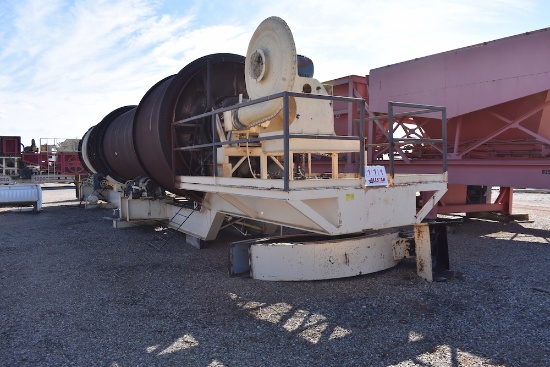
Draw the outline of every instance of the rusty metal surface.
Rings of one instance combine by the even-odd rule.
[[[124,106],[114,110],[104,117],[101,122],[91,128],[86,132],[82,141],[86,140],[88,142],[83,146],[79,146],[79,157],[85,168],[89,173],[98,172],[111,176],[114,180],[124,181],[110,167],[105,156],[103,149],[103,141],[107,130],[112,122],[119,116],[130,110],[135,109],[136,106]]]
[[[171,84],[168,92],[171,98],[163,102],[164,112],[173,110],[174,122],[218,108],[228,106],[237,103],[239,94],[247,98],[244,74],[244,57],[230,54],[216,54],[198,59],[181,70]],[[189,175],[209,175],[207,164],[211,164],[212,151],[208,150],[177,153],[175,165],[176,174]],[[203,119],[195,122],[196,126],[178,126],[175,131],[175,139],[178,146],[189,146],[212,142],[211,120]],[[210,62],[210,76],[208,76],[208,62]],[[178,98],[173,98],[178,90]],[[207,84],[210,79],[210,86]]]
[[[133,127],[132,134],[133,144],[136,150],[136,156],[141,165],[148,176],[153,178],[157,183],[166,189],[171,188],[172,184],[170,142],[170,135],[169,122],[161,125],[158,117],[162,99],[165,95],[166,89],[172,80],[174,76],[172,75],[156,83],[144,96],[138,105]]]
[[[189,192],[174,188],[172,168],[172,146],[171,127],[173,122],[202,113],[214,108],[237,103],[239,94],[247,95],[244,79],[244,57],[231,54],[214,54],[197,59],[185,67],[177,74],[161,81],[151,88],[140,102],[134,122],[133,139],[136,150],[137,157],[147,174],[167,190],[183,196],[189,196]],[[211,155],[210,151],[191,151],[175,155],[175,168],[177,174],[192,175],[208,174],[207,170]],[[175,134],[178,146],[188,146],[211,141],[210,121],[200,120],[193,126],[178,127]],[[209,62],[210,64],[210,75],[208,76]],[[208,88],[208,79],[212,85]]]
[[[409,237],[401,238],[401,237],[394,240],[393,245],[393,254],[395,260],[399,260],[409,258],[416,256],[415,249],[415,244],[414,237]]]
[[[133,108],[114,119],[110,124],[104,136],[103,145],[103,153],[110,168],[121,179],[125,181],[132,179],[145,174],[144,170],[139,163],[136,156],[131,132],[136,109]]]
[[[433,280],[432,265],[432,255],[431,250],[430,231],[429,227],[427,223],[422,223],[414,226],[414,234],[416,258],[417,274],[421,277],[430,282]]]
[[[172,144],[172,123],[176,121],[206,112],[212,109],[237,104],[240,94],[247,98],[244,76],[244,56],[230,54],[213,54],[197,59],[183,68],[178,74],[170,76],[158,82],[148,91],[137,106],[128,106],[117,109],[105,117],[101,122],[86,133],[87,141],[82,161],[91,166],[86,169],[103,173],[121,182],[143,175],[149,176],[167,191],[200,200],[200,195],[184,190],[175,189],[173,178],[173,164],[177,175],[200,175],[211,174],[212,150],[195,150],[177,153],[173,163]],[[174,139],[179,147],[212,142],[211,121],[202,119],[192,125],[180,126],[175,130]]]

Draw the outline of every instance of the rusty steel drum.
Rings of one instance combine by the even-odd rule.
[[[126,132],[127,126],[133,119],[137,106],[125,106],[116,109],[103,118],[101,122],[88,130],[80,142],[79,151],[79,157],[85,169],[90,173],[101,173],[119,182],[124,182],[129,179],[138,176],[144,172],[135,157],[133,146],[127,147],[122,144],[117,145],[112,141],[124,141],[127,134]]]
[[[173,144],[182,147],[189,147],[212,142],[211,119],[201,119],[173,129],[172,123],[222,107],[237,104],[240,94],[247,98],[244,74],[245,57],[239,55],[229,54],[214,54],[199,58],[186,66],[177,74],[163,79],[150,88],[137,106],[122,107],[113,111],[85,134],[82,140],[82,160],[90,173],[99,172],[107,175],[120,182],[142,175],[149,176],[166,190],[179,195],[196,198],[201,196],[174,188],[174,175],[211,175],[212,166],[212,148],[201,148],[173,153]]]

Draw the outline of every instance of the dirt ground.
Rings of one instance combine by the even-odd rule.
[[[84,209],[74,198],[74,190],[64,186],[44,187],[44,210],[38,214],[0,209],[0,366],[431,366],[550,366],[550,192],[516,192],[513,212],[530,214],[530,222],[504,222],[458,217],[459,221],[450,225],[448,233],[451,267],[463,273],[465,277],[442,283],[428,283],[416,276],[414,261],[405,261],[387,271],[345,279],[308,282],[268,282],[228,275],[228,233],[205,249],[199,250],[185,243],[185,236],[175,232],[166,242],[153,225],[114,230],[110,221],[111,209]]]

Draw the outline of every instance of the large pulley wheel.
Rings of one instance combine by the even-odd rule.
[[[255,99],[285,91],[290,91],[293,86],[295,78],[297,66],[297,58],[296,49],[292,33],[284,20],[278,17],[271,17],[264,20],[258,27],[251,38],[247,52],[245,66],[245,78],[247,91],[250,98]]]

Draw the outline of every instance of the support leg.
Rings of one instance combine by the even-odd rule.
[[[500,187],[499,195],[498,195],[496,201],[495,199],[495,204],[504,204],[504,211],[503,209],[504,214],[509,215],[513,214],[512,213],[513,193],[513,188],[509,187]]]
[[[332,177],[333,179],[337,179],[339,174],[338,169],[338,153],[332,153]]]
[[[416,249],[416,254],[417,274],[421,277],[430,282],[433,282],[432,263],[431,245],[430,236],[430,231],[428,223],[421,223],[414,226],[414,234]]]

